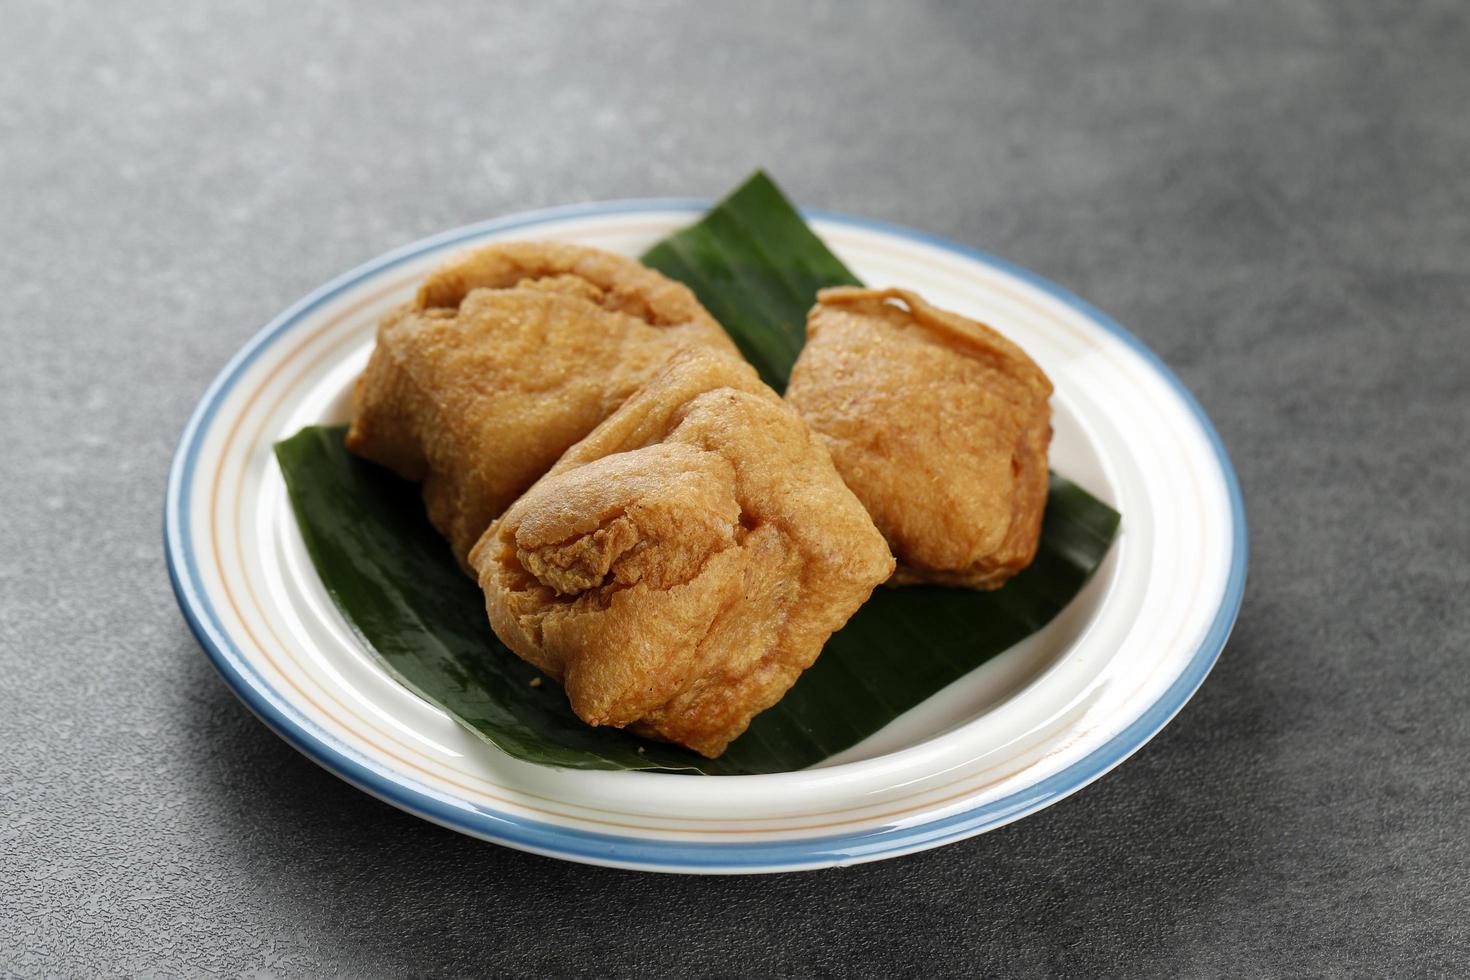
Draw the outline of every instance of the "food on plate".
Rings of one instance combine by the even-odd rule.
[[[713,758],[761,711],[775,703],[817,657],[826,641],[891,573],[895,564],[883,539],[806,424],[742,361],[707,347],[686,349],[580,442],[492,524],[470,554],[495,632],[513,651],[563,683],[575,713],[589,724],[614,726],[684,745]]]
[[[888,589],[858,608],[878,580],[991,586],[1030,557],[1023,530],[1035,533],[1049,439],[1046,378],[1005,342],[906,293],[830,292],[815,312],[812,344],[786,403],[753,379],[721,327],[777,392],[786,387],[819,289],[859,284],[769,179],[759,173],[699,219],[645,251],[642,264],[584,248],[530,243],[499,245],[463,256],[431,275],[414,301],[385,319],[378,348],[356,394],[353,448],[426,485],[429,523],[396,478],[348,454],[343,428],[309,426],[276,448],[305,544],[327,588],[384,668],[485,740],[523,761],[576,768],[764,773],[796,771],[852,746],[1057,616],[1107,554],[1119,515],[1062,477],[1050,475],[1045,530],[1025,582],[1012,589]],[[825,432],[810,435],[797,406]]]
[[[557,243],[515,242],[491,245],[460,255],[432,273],[412,301],[389,313],[379,326],[376,348],[355,389],[348,449],[411,480],[420,480],[430,520],[449,541],[460,563],[492,520],[554,464],[561,453],[603,421],[681,347],[694,346],[735,354],[737,349],[688,288],[628,258],[588,247]]]
[[[871,515],[899,561],[893,584],[926,582],[994,590],[1034,559],[1049,488],[1047,453],[1050,437],[1050,380],[1018,346],[982,323],[934,307],[909,290],[841,287],[821,290],[807,321],[806,343],[792,370],[785,398],[825,442],[841,475]]]
[[[432,272],[412,300],[382,319],[372,357],[356,385],[347,449],[421,483],[427,516],[483,591],[491,628],[511,650],[564,685],[573,712],[590,725],[624,728],[718,757],[759,712],[777,702],[879,583],[924,581],[992,590],[1033,559],[1048,489],[1049,381],[1019,348],[980,323],[932,307],[912,292],[845,287],[822,290],[808,317],[806,347],[793,366],[786,401],[765,385],[690,289],[626,257],[582,246],[512,241],[465,252]]]

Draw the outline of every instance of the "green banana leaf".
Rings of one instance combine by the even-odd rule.
[[[643,263],[691,287],[707,310],[722,324],[768,386],[784,393],[788,375],[804,343],[806,315],[819,288],[862,283],[829,251],[779,189],[764,173],[759,171],[693,225],[666,238],[642,256]]]
[[[470,730],[515,757],[538,763],[585,769],[647,769],[722,774],[790,771],[812,765],[876,732],[899,715],[1045,625],[1075,596],[1106,555],[1117,530],[1119,515],[1075,485],[1053,474],[1037,559],[999,591],[984,593],[936,587],[880,588],[825,648],[823,654],[776,706],[759,715],[718,761],[609,728],[590,728],[574,716],[561,689],[504,647],[489,628],[480,591],[459,569],[424,515],[416,487],[346,452],[341,427],[309,427],[275,447],[305,544],[326,589],[367,646],[394,676]],[[657,245],[643,261],[689,284],[773,386],[783,387],[801,343],[805,313],[820,286],[858,282],[824,246],[771,181],[758,173],[699,222]]]

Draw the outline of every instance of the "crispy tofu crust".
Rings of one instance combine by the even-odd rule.
[[[834,468],[829,454],[798,416],[739,359],[707,350],[687,349],[583,439],[491,526],[470,554],[495,632],[512,650],[563,683],[575,713],[589,724],[622,727],[687,746],[709,757],[717,757],[757,713],[774,704],[817,657],[823,646],[892,571],[894,561],[872,521]]]
[[[699,346],[735,354],[735,346],[687,288],[628,258],[590,248],[556,243],[514,242],[487,246],[458,256],[432,273],[412,301],[386,315],[379,328],[376,348],[356,387],[348,449],[422,484],[429,518],[450,543],[460,563],[491,521],[554,464],[563,451],[591,431],[682,347]]]
[[[806,345],[791,374],[786,399],[826,443],[840,474],[869,512],[899,561],[893,584],[927,582],[994,590],[1035,557],[1048,490],[1047,452],[1050,440],[1050,380],[1017,345],[983,324],[934,307],[912,292],[841,287],[821,291],[808,317]]]

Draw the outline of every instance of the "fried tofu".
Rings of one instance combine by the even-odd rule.
[[[456,257],[430,275],[413,301],[391,312],[380,324],[375,351],[355,390],[349,450],[419,482],[431,522],[449,541],[460,563],[493,519],[552,466],[564,451],[603,421],[680,349],[694,345],[736,355],[735,346],[687,288],[629,258],[590,248],[556,243],[514,242],[487,246]]]
[[[808,317],[806,344],[792,372],[785,397],[828,447],[839,472],[872,517],[899,561],[893,584],[926,582],[994,590],[1035,557],[1049,485],[1047,453],[1051,435],[1048,378],[1018,346],[982,323],[933,307],[913,292],[842,287],[823,290]]]
[[[491,526],[470,554],[495,632],[514,652],[563,683],[575,713],[589,724],[622,727],[717,757],[759,712],[777,702],[895,565],[884,540],[805,423],[737,357],[689,348],[576,445]]]

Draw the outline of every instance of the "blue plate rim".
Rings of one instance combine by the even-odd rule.
[[[995,801],[936,820],[856,833],[758,843],[693,842],[627,837],[553,825],[448,798],[365,757],[336,738],[282,699],[233,644],[204,589],[184,530],[189,523],[187,486],[191,486],[203,434],[235,381],[261,353],[305,315],[358,282],[412,258],[480,236],[567,219],[642,212],[705,212],[711,200],[650,198],[588,203],[528,211],[451,229],[385,253],[324,284],[279,314],[232,357],[206,390],[183,431],[170,468],[164,507],[164,543],[170,582],[190,630],[236,695],[270,728],[313,761],[357,787],[408,812],[466,834],[535,853],[594,864],[659,871],[741,873],[807,869],[875,860],[938,846],[1002,826],[1080,790],[1131,756],[1177,714],[1200,686],[1226,644],[1243,599],[1248,561],[1248,540],[1244,502],[1236,474],[1220,435],[1192,393],[1153,351],[1105,313],[1042,276],[983,250],[898,224],[819,209],[802,209],[805,217],[896,236],[954,253],[1022,279],[1089,318],[1141,355],[1185,402],[1211,443],[1227,489],[1232,521],[1231,563],[1223,596],[1209,629],[1179,677],[1147,710],[1102,746],[1041,782]]]

